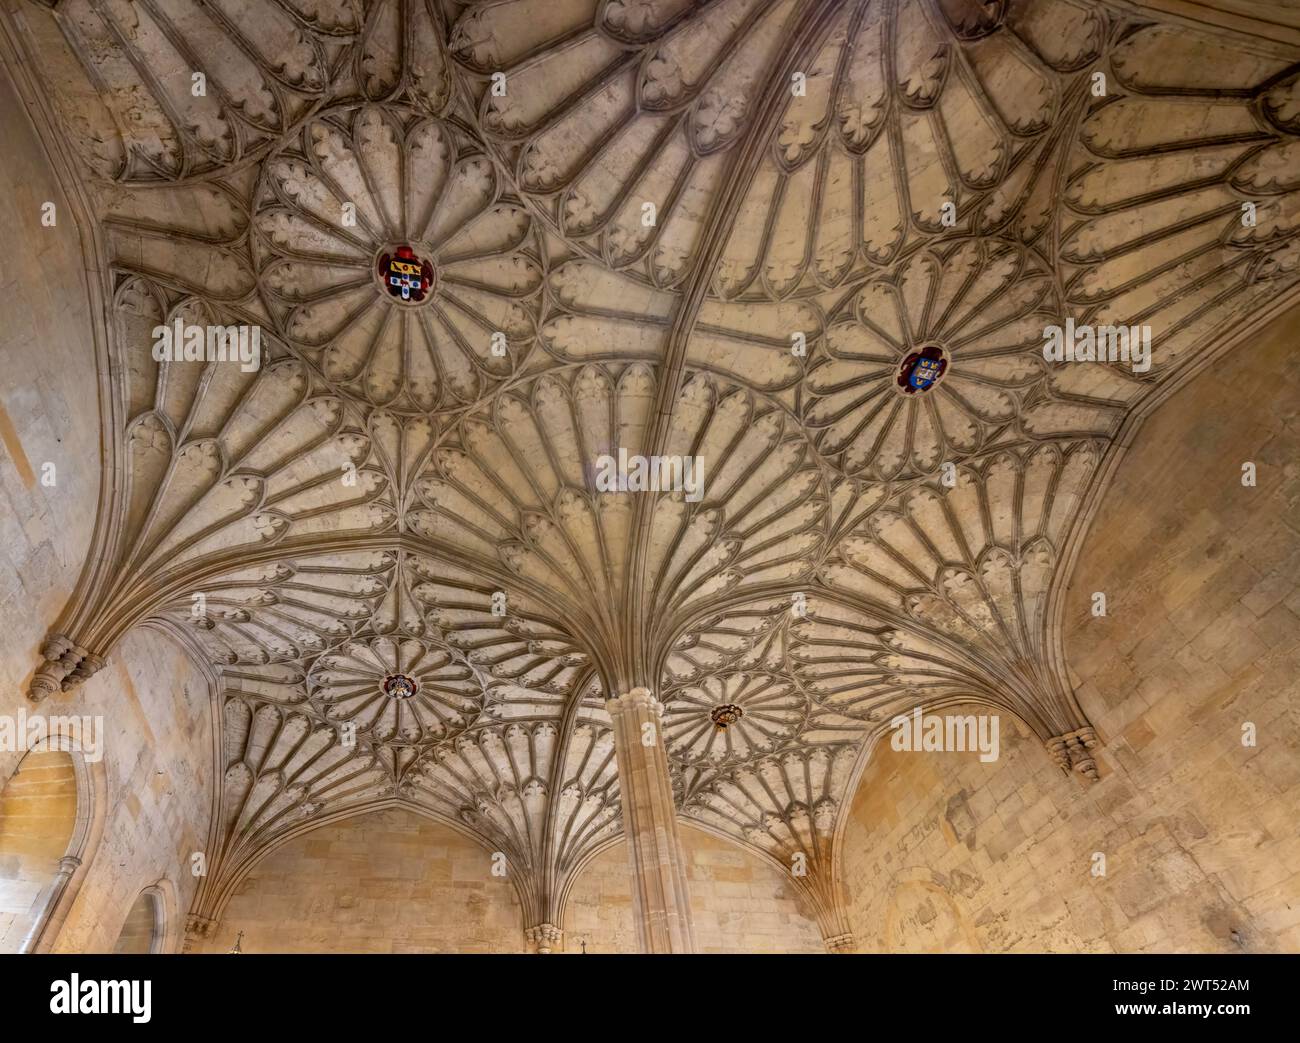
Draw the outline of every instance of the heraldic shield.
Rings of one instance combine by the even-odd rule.
[[[907,356],[900,369],[898,383],[905,393],[910,394],[930,389],[940,378],[946,370],[948,363],[942,350],[935,346],[928,346],[918,352],[914,352]]]
[[[384,253],[379,259],[377,268],[380,279],[390,295],[405,302],[418,303],[422,301],[432,285],[433,277],[433,268],[430,262],[417,256],[410,246],[399,246],[393,254]]]

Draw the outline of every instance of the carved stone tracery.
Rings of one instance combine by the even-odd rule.
[[[117,471],[82,584],[46,644],[29,691],[38,698],[85,682],[133,624],[168,626],[220,672],[224,793],[200,910],[215,916],[250,861],[309,820],[398,800],[455,823],[511,862],[536,948],[556,943],[571,874],[623,829],[607,695],[654,689],[679,812],[788,866],[816,908],[831,949],[852,947],[840,914],[834,842],[861,756],[895,714],[975,699],[1025,720],[1063,769],[1096,779],[1098,741],[1061,667],[1059,616],[1071,555],[1127,425],[1218,349],[1229,331],[1300,286],[1300,56],[1087,2],[675,0],[316,3],[273,0],[236,19],[224,3],[64,0],[54,13],[31,10],[19,34],[93,182],[108,306],[107,433]],[[1067,321],[1152,326],[1152,368],[1045,362],[1043,327]],[[597,492],[594,459],[618,451],[703,457],[702,497]],[[155,360],[153,329],[180,323],[260,326],[261,367]],[[431,267],[419,302],[395,300],[375,273],[402,246]],[[899,392],[899,367],[927,347],[946,363],[941,379],[917,396]],[[417,688],[400,706],[381,687],[398,673]],[[723,704],[743,711],[722,730],[710,711]]]

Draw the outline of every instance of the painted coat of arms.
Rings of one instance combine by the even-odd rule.
[[[940,378],[946,370],[948,363],[941,348],[930,346],[919,351],[910,353],[901,365],[898,380],[899,386],[908,394],[929,390]]]
[[[405,302],[417,303],[423,300],[432,285],[433,267],[429,261],[419,258],[409,246],[399,246],[393,254],[384,253],[378,260],[378,273],[381,281],[391,295]]]

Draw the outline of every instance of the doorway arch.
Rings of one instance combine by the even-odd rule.
[[[162,953],[167,951],[169,911],[163,888],[159,885],[152,885],[139,892],[121,927],[113,950],[114,954],[143,954]]]

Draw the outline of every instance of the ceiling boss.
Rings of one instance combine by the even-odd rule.
[[[381,283],[391,296],[405,303],[417,304],[423,301],[431,288],[434,274],[431,262],[418,256],[409,245],[400,245],[391,253],[385,252],[378,258],[377,271]]]

